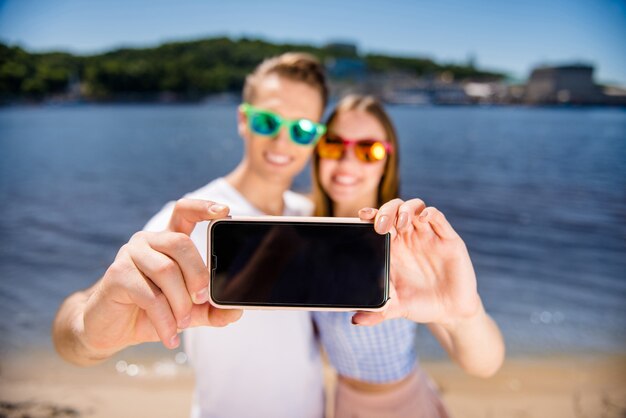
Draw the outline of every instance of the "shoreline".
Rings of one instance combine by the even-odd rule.
[[[89,368],[79,368],[65,363],[52,351],[40,351],[35,353],[13,354],[0,358],[0,416],[13,417],[28,415],[33,418],[48,417],[129,417],[140,416],[163,417],[189,417],[194,383],[193,371],[184,361],[184,356],[171,352],[145,354],[139,351],[120,354],[102,364]],[[421,364],[438,386],[452,417],[551,417],[623,417],[626,413],[626,353],[613,354],[555,355],[508,358],[502,368],[494,377],[487,379],[475,378],[465,375],[461,369],[447,360],[422,360]],[[327,368],[325,372],[325,380],[332,387],[333,371]]]
[[[42,100],[28,100],[0,101],[0,109],[67,108],[125,106],[182,106],[237,106],[241,101],[235,93],[230,94],[224,95],[212,95],[186,99],[162,99],[153,97],[97,99],[86,98],[75,100],[50,98]],[[439,108],[494,108],[543,109],[555,109],[560,110],[564,109],[581,110],[606,109],[622,110],[626,109],[626,103],[519,103],[515,102],[507,103],[502,102],[484,103],[480,102],[474,103],[430,103],[418,104],[390,101],[383,101],[385,106],[394,107],[401,107],[418,109]],[[337,97],[330,99],[336,101]]]

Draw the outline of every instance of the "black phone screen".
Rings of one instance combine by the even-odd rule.
[[[225,305],[238,305],[286,307],[375,308],[382,306],[387,301],[389,262],[389,235],[381,235],[375,232],[372,224],[358,223],[295,222],[291,221],[253,222],[238,220],[225,220],[216,223],[210,230],[211,254],[211,296],[215,302]]]

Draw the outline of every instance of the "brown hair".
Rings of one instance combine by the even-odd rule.
[[[302,82],[318,90],[322,98],[323,109],[325,108],[328,100],[328,89],[323,66],[320,63],[314,56],[306,53],[292,52],[288,52],[277,56],[265,59],[262,63],[257,66],[253,72],[246,77],[243,92],[243,100],[248,103],[252,103],[255,95],[255,88],[261,79],[271,74],[275,74],[293,81]]]
[[[393,152],[389,153],[381,180],[379,184],[377,195],[377,205],[379,206],[399,196],[398,150],[399,151],[397,136],[391,120],[380,102],[372,96],[356,95],[349,95],[342,99],[331,113],[326,123],[329,133],[332,129],[333,123],[341,112],[353,111],[353,110],[365,112],[377,119],[384,129],[387,141],[392,145]],[[314,216],[333,216],[332,201],[326,192],[322,189],[319,178],[319,155],[314,152],[312,164],[313,174],[312,199],[315,205]]]

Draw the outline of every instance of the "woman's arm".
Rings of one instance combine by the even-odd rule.
[[[489,377],[496,373],[503,363],[505,354],[505,345],[499,329],[494,320],[486,313],[481,304],[480,309],[476,314],[470,317],[447,323],[428,323],[428,327],[451,358],[469,374],[480,377]]]
[[[427,324],[441,344],[455,361],[470,374],[487,377],[495,373],[503,362],[505,349],[503,339],[497,326],[485,311],[478,293],[475,272],[465,244],[440,211],[433,207],[426,207],[423,201],[416,199],[405,202],[396,198],[378,209],[364,209],[359,213],[363,220],[375,220],[375,228],[378,233],[391,233],[391,279],[390,300],[384,312],[360,312],[353,317],[356,324],[372,325],[389,318],[404,317],[419,323]]]

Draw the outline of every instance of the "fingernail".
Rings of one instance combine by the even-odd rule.
[[[389,217],[386,215],[384,215],[380,217],[378,221],[378,229],[381,231],[385,231],[387,228],[389,221]]]
[[[215,214],[220,212],[225,209],[225,205],[215,204],[209,208],[209,211]]]
[[[361,208],[361,213],[364,214],[370,214],[372,213],[372,209],[370,208],[363,208],[362,210]]]
[[[429,213],[426,210],[422,211],[422,212],[419,217],[420,220],[425,220],[427,218],[428,214]]]
[[[209,300],[208,299],[208,290],[209,289],[205,288],[195,293],[192,298],[194,303],[196,304],[200,304],[204,303]]]
[[[397,229],[399,230],[403,229],[406,225],[407,224],[408,216],[406,212],[401,212],[398,218]]]
[[[182,319],[179,323],[178,326],[180,329],[184,329],[188,327],[190,325],[191,319],[191,315],[188,315]]]
[[[177,348],[180,342],[178,334],[176,334],[171,338],[169,342],[171,348]]]

